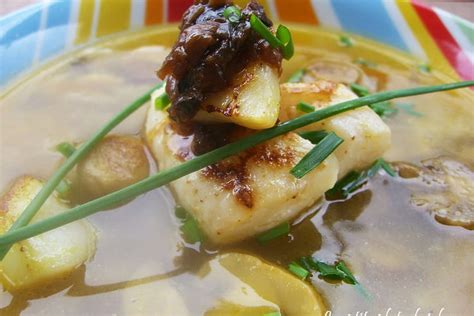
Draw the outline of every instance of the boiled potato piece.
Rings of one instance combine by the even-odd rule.
[[[248,316],[252,315],[259,316],[272,311],[279,311],[282,315],[293,316],[309,315],[314,316],[322,315],[326,312],[322,299],[312,286],[294,276],[289,272],[270,264],[250,255],[239,253],[228,253],[213,259],[210,264],[211,272],[206,278],[221,278],[220,283],[224,283],[226,290],[223,294],[223,299],[228,303],[222,303],[207,312],[206,316],[217,315]],[[258,295],[254,300],[257,304],[244,306],[231,303],[233,299],[239,302],[251,301],[250,299],[242,300],[241,295]],[[250,287],[253,291],[240,291],[241,286],[234,291],[235,283],[231,280],[233,276],[245,285]],[[222,268],[230,275],[220,272]]]
[[[199,111],[195,119],[202,122],[225,122],[232,123],[253,129],[263,129],[273,127],[278,120],[280,98],[278,70],[264,63],[258,63],[249,66],[241,73],[236,78],[233,85],[223,91],[211,95],[203,102],[201,111]]]
[[[380,117],[367,106],[348,111],[303,128],[305,131],[319,130],[333,131],[345,141],[336,149],[335,154],[339,162],[339,179],[352,170],[360,170],[367,167],[384,154],[391,144],[391,130]],[[357,98],[351,90],[344,85],[321,80],[313,83],[286,83],[281,85],[281,103],[280,120],[285,121],[304,114],[297,110],[296,105],[302,101],[313,105],[317,110],[330,105]]]
[[[131,136],[108,136],[97,145],[91,151],[83,160],[78,163],[76,171],[75,187],[78,188],[90,198],[99,197],[118,190],[146,178],[149,174],[149,163],[146,155],[144,146],[139,138]]]
[[[314,145],[294,133],[288,133],[223,161],[213,166],[183,177],[171,183],[170,187],[179,203],[192,214],[211,241],[221,244],[242,240],[255,235],[293,218],[312,205],[329,189],[333,187],[338,173],[338,162],[334,155],[330,155],[320,166],[301,179],[297,179],[288,172]],[[146,127],[146,139],[152,153],[162,170],[181,164],[189,151],[190,138],[176,133],[170,125],[170,120],[166,111],[157,111],[152,104],[148,113]]]
[[[17,291],[51,282],[68,275],[91,258],[95,254],[96,244],[96,236],[94,228],[85,220],[80,220],[15,244],[0,264],[0,277],[4,287],[11,291]],[[16,181],[11,188],[0,200],[0,232],[4,233],[20,215],[29,203],[44,185],[41,181],[32,177],[24,176]],[[31,222],[34,222],[69,210],[54,194],[46,202]]]

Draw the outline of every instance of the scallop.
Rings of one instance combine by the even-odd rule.
[[[389,149],[391,142],[391,131],[385,122],[373,111],[367,105],[360,108],[342,113],[301,129],[305,131],[322,130],[334,132],[345,141],[336,149],[335,154],[339,162],[339,179],[352,170],[361,170],[369,166]],[[358,98],[346,85],[320,80],[312,83],[286,83],[281,85],[281,100],[280,121],[286,121],[304,114],[297,109],[296,105],[302,101],[312,105],[317,109],[321,109],[331,105]]]
[[[267,230],[281,223],[292,219],[311,206],[329,189],[335,184],[339,168],[337,160],[334,155],[330,155],[325,161],[302,179],[296,178],[289,172],[297,162],[315,146],[295,133],[288,133],[208,167],[173,181],[170,186],[178,202],[192,214],[211,242],[222,244],[240,241]],[[179,135],[172,126],[166,111],[157,111],[153,105],[149,108],[146,125],[146,141],[161,170],[179,165],[193,156],[189,146],[193,137]]]
[[[74,188],[81,191],[81,195],[85,195],[88,199],[102,196],[128,186],[143,179],[149,175],[149,164],[142,141],[138,137],[113,135],[105,138],[81,161],[77,164],[76,175],[74,182]]]
[[[0,276],[4,287],[10,291],[18,291],[50,283],[67,276],[94,256],[96,245],[96,233],[92,225],[86,220],[80,220],[15,244],[0,264]],[[26,207],[43,186],[43,182],[30,176],[25,176],[18,179],[0,200],[0,233],[6,232],[12,224],[21,214]],[[45,218],[68,211],[68,207],[55,195],[51,195],[31,222],[36,222]]]

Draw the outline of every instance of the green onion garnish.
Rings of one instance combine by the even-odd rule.
[[[1,259],[5,256],[12,244],[54,229],[109,208],[180,178],[252,147],[273,138],[328,118],[341,113],[371,104],[398,98],[468,87],[474,86],[474,80],[447,84],[381,92],[364,97],[346,101],[301,116],[273,127],[256,133],[197,157],[176,166],[159,172],[145,179],[119,190],[72,208],[68,211],[40,220],[25,227],[64,177],[81,158],[104,136],[120,122],[134,112],[149,100],[151,93],[162,85],[155,87],[128,106],[101,129],[89,140],[80,146],[60,167],[46,183],[37,195],[7,232],[0,236]]]
[[[354,61],[354,63],[370,68],[374,68],[378,65],[377,64],[371,61],[361,58],[356,58]]]
[[[291,169],[290,173],[297,178],[301,178],[321,164],[344,140],[339,137],[333,132],[331,132],[326,136],[298,162],[296,166]]]
[[[184,236],[184,239],[188,242],[193,244],[194,243],[201,242],[203,239],[198,223],[192,215],[188,213],[186,217],[183,222],[183,224],[180,228]]]
[[[345,264],[344,261],[339,261],[336,265],[336,269],[344,274],[344,276],[343,280],[348,283],[354,285],[358,283],[358,282],[355,278],[351,272]]]
[[[272,33],[269,29],[256,15],[252,14],[250,17],[250,22],[251,26],[254,30],[274,48],[278,48],[281,49],[283,57],[288,60],[293,56],[294,52],[294,46],[292,38],[291,33],[288,28],[282,25],[279,26],[276,33],[276,36],[272,34]]]
[[[352,47],[354,44],[353,40],[348,36],[344,35],[341,35],[339,38],[339,42],[341,46],[348,47]]]
[[[389,101],[384,101],[386,102],[383,102],[372,104],[369,107],[381,117],[383,118],[385,117],[389,117],[398,113],[398,109],[395,107],[393,103]]]
[[[187,215],[187,213],[186,209],[181,206],[176,206],[175,209],[175,216],[180,219],[182,220],[186,219]]]
[[[67,199],[66,198],[70,192],[71,188],[70,182],[64,179],[58,184],[58,185],[55,190],[58,194],[59,197],[63,199]]]
[[[419,117],[423,116],[423,115],[415,110],[413,104],[409,103],[395,103],[395,106],[400,109],[404,111],[406,113],[410,115]]]
[[[368,169],[361,172],[352,171],[336,183],[334,187],[326,192],[327,196],[332,199],[341,196],[342,198],[346,198],[355,191],[367,182],[371,178],[376,175],[379,170],[382,169],[388,174],[393,177],[396,176],[396,172],[393,169],[383,158],[378,158]]]
[[[317,144],[328,135],[328,132],[324,131],[309,131],[305,132],[300,132],[298,133],[301,137],[306,139],[310,141],[311,143],[316,144]]]
[[[361,85],[355,83],[351,83],[350,86],[351,89],[357,96],[362,97],[366,96],[370,94],[367,88]]]
[[[271,312],[263,314],[263,316],[282,316],[280,312],[278,311],[274,311],[276,312]]]
[[[277,39],[280,41],[283,55],[284,58],[288,60],[294,55],[294,46],[291,33],[289,29],[285,26],[283,25],[279,25],[276,32]]]
[[[286,235],[288,234],[290,230],[290,226],[288,222],[285,222],[265,232],[264,232],[257,236],[258,243],[259,242],[263,244],[269,241],[277,238],[281,236]]]
[[[155,99],[155,109],[159,110],[163,110],[170,104],[170,100],[166,92],[165,92]]]
[[[418,66],[418,70],[421,72],[426,73],[430,73],[431,71],[432,70],[430,65],[426,64],[422,64]]]
[[[302,69],[298,70],[291,75],[287,82],[290,83],[296,83],[300,82],[304,75],[306,70],[305,69]]]
[[[342,280],[350,284],[354,285],[358,283],[354,276],[345,264],[344,261],[340,261],[335,264],[331,265],[315,259],[311,257],[304,257],[300,259],[302,259],[306,262],[311,269],[318,272],[320,277],[335,280]]]
[[[309,275],[309,271],[304,268],[297,263],[295,262],[291,262],[288,266],[289,271],[290,271],[295,275],[301,279],[304,280]]]
[[[67,142],[62,142],[64,143],[61,143],[56,146],[56,150],[60,153],[65,157],[67,158],[71,156],[74,152],[76,149],[73,145]]]
[[[241,11],[235,6],[230,6],[226,8],[223,13],[224,17],[232,23],[238,23],[241,17]]]
[[[315,111],[315,107],[311,105],[304,102],[301,102],[297,104],[296,109],[302,112],[307,113],[313,112]]]

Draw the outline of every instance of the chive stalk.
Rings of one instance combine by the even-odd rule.
[[[67,174],[78,162],[82,158],[106,135],[114,128],[126,118],[133,113],[149,100],[151,93],[162,86],[162,82],[133,102],[100,129],[87,141],[78,147],[64,162],[48,180],[34,198],[8,230],[7,234],[12,233],[16,230],[26,226],[37,213],[41,207]],[[0,261],[4,258],[11,246],[11,244],[7,243],[1,246],[0,253]]]
[[[290,230],[290,226],[288,222],[285,222],[269,230],[264,232],[257,236],[257,239],[259,243],[264,244],[269,241],[288,234]]]
[[[291,262],[288,266],[289,271],[291,272],[299,278],[303,280],[305,280],[307,276],[308,276],[310,272],[297,263],[295,262]]]
[[[47,218],[24,227],[48,197],[69,170],[64,167],[57,171],[47,183],[43,189],[22,214],[20,222],[16,222],[9,231],[0,237],[0,247],[4,247],[3,256],[11,244],[37,235],[86,217],[144,193],[162,186],[184,176],[273,138],[335,115],[367,105],[392,99],[474,86],[474,80],[454,83],[382,92],[347,101],[312,112],[280,124],[272,128],[261,131],[235,142],[231,143],[185,162],[180,165],[167,169],[129,186],[81,205],[75,207],[66,212]],[[148,93],[141,97],[117,116],[92,139],[85,144],[95,143],[110,129],[146,102],[154,88]],[[83,145],[68,159],[70,168],[86,153]]]
[[[296,105],[296,109],[302,112],[307,113],[313,112],[315,111],[315,107],[309,104],[304,102],[301,102]]]

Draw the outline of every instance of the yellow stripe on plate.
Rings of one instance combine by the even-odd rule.
[[[96,36],[99,37],[122,31],[127,30],[130,24],[131,6],[131,0],[100,0],[100,6],[99,19],[97,29]]]
[[[402,14],[412,30],[414,35],[425,52],[429,59],[430,65],[444,73],[446,73],[459,81],[460,77],[450,64],[433,39],[418,15],[413,7],[411,1],[403,0],[397,0],[397,4]]]
[[[79,8],[78,25],[74,42],[76,45],[81,44],[88,41],[91,35],[93,19],[94,12],[95,0],[81,0]]]

